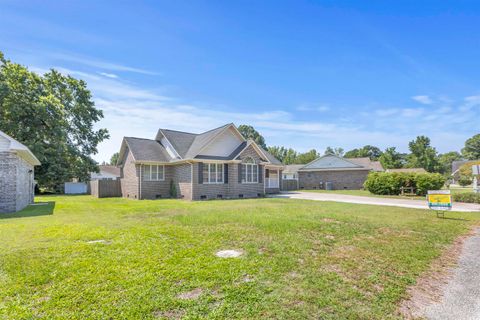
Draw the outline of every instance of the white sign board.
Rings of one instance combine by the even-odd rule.
[[[450,190],[429,190],[427,196],[428,205],[430,209],[443,211],[452,209],[452,200]]]

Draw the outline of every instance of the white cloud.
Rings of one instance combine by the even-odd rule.
[[[95,59],[86,57],[82,57],[71,54],[54,53],[51,54],[51,58],[64,61],[72,62],[88,66],[107,70],[125,72],[129,72],[142,74],[149,75],[158,75],[159,73],[151,70],[147,70],[139,68],[127,66],[110,62]]]
[[[429,105],[433,103],[433,101],[429,96],[425,95],[416,95],[418,96],[413,96],[412,99],[422,104]]]
[[[326,105],[321,105],[317,106],[315,105],[311,105],[303,104],[305,105],[301,105],[296,108],[299,111],[312,112],[310,111],[319,112],[326,112],[330,110],[330,107]]]
[[[103,72],[99,72],[99,74],[108,78],[118,79],[117,78],[119,77],[116,74]]]

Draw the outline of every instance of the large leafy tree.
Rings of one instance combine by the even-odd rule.
[[[340,147],[337,147],[333,148],[329,146],[325,149],[324,155],[335,155],[341,157],[344,155],[344,149]]]
[[[460,153],[455,151],[451,151],[453,152],[449,152],[439,155],[438,159],[439,161],[439,171],[444,174],[450,175],[452,170],[451,171],[452,162],[458,160],[462,160],[462,157]]]
[[[423,168],[429,172],[434,172],[439,171],[439,165],[437,153],[436,149],[430,145],[430,139],[425,136],[419,136],[414,140],[409,143],[409,149],[411,153],[408,157],[408,161],[407,166],[411,168],[418,167]]]
[[[41,166],[35,168],[35,174],[40,186],[51,189],[60,190],[64,182],[74,178],[82,180],[88,179],[89,172],[97,170],[96,164],[91,155],[97,153],[97,147],[100,142],[109,137],[106,129],[95,130],[92,126],[103,117],[102,111],[96,109],[90,93],[85,82],[52,70],[42,76],[30,71],[25,67],[5,59],[0,51],[0,129],[29,147],[41,162]]]
[[[466,159],[471,160],[475,160],[480,159],[480,134],[477,134],[465,141],[465,146],[462,150],[462,154]]]
[[[110,165],[111,165],[115,166],[117,163],[119,156],[119,152],[114,153],[111,157],[110,161]]]
[[[389,147],[380,155],[379,160],[381,163],[384,169],[391,169],[402,168],[404,159],[401,153],[397,152],[395,147]]]
[[[294,149],[290,148],[286,148],[282,146],[272,146],[267,148],[267,151],[273,155],[284,164],[288,165],[289,164],[294,164],[296,160],[298,154],[297,153]]]
[[[243,135],[245,139],[251,139],[255,141],[258,145],[265,149],[267,149],[267,148],[264,137],[252,126],[248,125],[239,125],[238,128],[239,132]]]
[[[306,164],[313,161],[314,160],[320,156],[320,155],[315,149],[311,149],[311,150],[304,153],[299,153],[295,161],[296,164]]]
[[[345,155],[346,158],[369,157],[372,160],[378,160],[382,154],[382,152],[378,147],[370,145],[365,145],[364,147],[360,148],[356,148],[346,152]]]

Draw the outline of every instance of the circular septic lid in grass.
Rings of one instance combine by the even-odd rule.
[[[243,253],[242,251],[234,250],[223,250],[219,251],[215,254],[217,257],[224,258],[236,258],[242,255]]]

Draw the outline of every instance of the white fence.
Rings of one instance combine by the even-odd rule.
[[[71,182],[66,182],[64,186],[65,194],[86,194],[87,192],[87,184],[78,182],[79,183]]]

